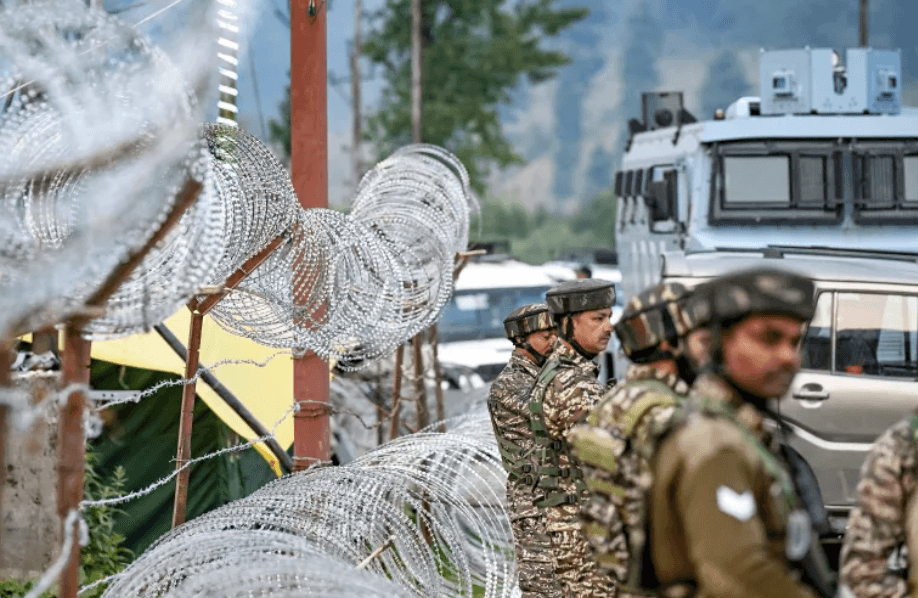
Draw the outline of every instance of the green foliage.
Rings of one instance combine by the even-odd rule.
[[[105,505],[86,508],[83,515],[89,528],[89,544],[81,549],[81,585],[89,584],[119,572],[133,560],[134,554],[122,545],[124,537],[114,531],[115,516],[125,512],[113,506]],[[109,479],[104,479],[97,472],[95,468],[97,457],[93,451],[87,451],[83,491],[87,500],[94,501],[107,499],[122,495],[126,484],[126,475],[123,467],[117,466]],[[102,595],[106,584],[102,584],[81,595],[81,598],[95,598]]]
[[[511,240],[511,253],[519,259],[536,265],[555,258],[565,250],[584,247],[615,248],[615,228],[617,199],[612,191],[602,192],[571,216],[552,214],[543,209],[530,216],[521,205],[507,205],[491,200],[483,201],[481,213],[475,216],[470,227],[470,240]]]
[[[14,580],[2,580],[0,583],[0,598],[20,598],[30,591],[34,586],[36,580],[28,580],[24,581]],[[40,594],[40,598],[56,598],[56,596],[50,589]]]
[[[556,0],[427,0],[423,6],[423,53],[422,138],[426,142],[445,147],[455,153],[469,171],[476,191],[483,192],[483,178],[492,166],[504,167],[522,162],[501,130],[497,107],[510,102],[510,91],[524,77],[535,84],[553,77],[570,59],[562,52],[543,49],[544,40],[559,33],[588,14],[586,8],[556,8]],[[411,141],[411,0],[388,0],[378,15],[381,24],[370,33],[364,44],[364,52],[371,61],[383,67],[386,81],[379,110],[369,118],[367,138],[375,142],[379,156],[387,156],[395,149]]]
[[[114,532],[114,515],[124,512],[115,507],[106,505],[89,507],[82,513],[89,529],[89,544],[81,549],[80,585],[86,585],[118,573],[133,560],[133,552],[122,546],[123,536]],[[96,471],[95,464],[98,458],[94,451],[88,450],[84,470],[84,500],[97,501],[123,495],[126,479],[124,469],[118,466],[109,478],[105,479]],[[20,598],[33,588],[36,580],[1,580],[0,585],[0,598]],[[105,584],[101,584],[81,594],[81,598],[99,598],[105,590]],[[56,598],[56,594],[50,589],[41,594],[39,598]]]

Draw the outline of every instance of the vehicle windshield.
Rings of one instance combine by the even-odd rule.
[[[450,342],[505,337],[503,321],[512,310],[527,304],[545,301],[545,293],[551,287],[545,286],[521,288],[495,288],[457,291],[445,308],[438,323],[438,337],[441,342]]]

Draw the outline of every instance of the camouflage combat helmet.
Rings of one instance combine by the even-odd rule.
[[[536,332],[547,330],[554,330],[555,326],[550,314],[548,306],[543,303],[533,303],[513,310],[504,320],[504,325],[507,337],[516,344],[521,340]]]
[[[627,304],[620,319],[613,328],[619,340],[624,353],[634,363],[645,363],[666,357],[657,350],[662,341],[670,341],[674,346],[677,339],[685,335],[696,327],[690,313],[683,307],[689,296],[687,289],[680,283],[661,283],[634,296]]]
[[[614,284],[608,280],[594,279],[580,279],[564,282],[550,289],[546,294],[546,301],[552,315],[557,316],[567,315],[585,311],[612,307],[616,297]]]
[[[691,302],[695,318],[723,326],[755,313],[781,314],[804,321],[810,320],[815,312],[815,286],[810,278],[790,271],[773,268],[754,268],[728,274],[702,284],[694,291],[697,298]]]

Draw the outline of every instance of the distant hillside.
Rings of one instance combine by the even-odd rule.
[[[507,135],[529,164],[495,176],[490,189],[493,197],[531,207],[540,206],[567,211],[609,186],[625,141],[627,118],[640,116],[640,92],[655,90],[684,91],[687,108],[699,118],[707,118],[716,107],[724,107],[739,95],[758,95],[758,48],[829,47],[840,49],[857,46],[858,0],[819,0],[620,0],[562,0],[562,5],[590,7],[592,15],[563,33],[558,43],[574,60],[554,80],[535,87],[523,85],[515,92],[513,104],[501,112]],[[870,0],[870,42],[874,47],[902,49],[905,102],[918,105],[918,40],[913,29],[918,20],[918,3],[913,0]]]

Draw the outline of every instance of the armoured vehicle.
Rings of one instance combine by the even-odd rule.
[[[760,96],[740,98],[711,120],[698,121],[684,109],[681,92],[643,93],[643,119],[629,121],[630,138],[613,186],[620,201],[616,225],[617,250],[625,299],[660,280],[660,255],[666,251],[739,247],[760,248],[769,244],[808,245],[918,251],[918,109],[901,107],[900,52],[860,48],[847,50],[844,66],[839,54],[828,48],[760,52]]]

